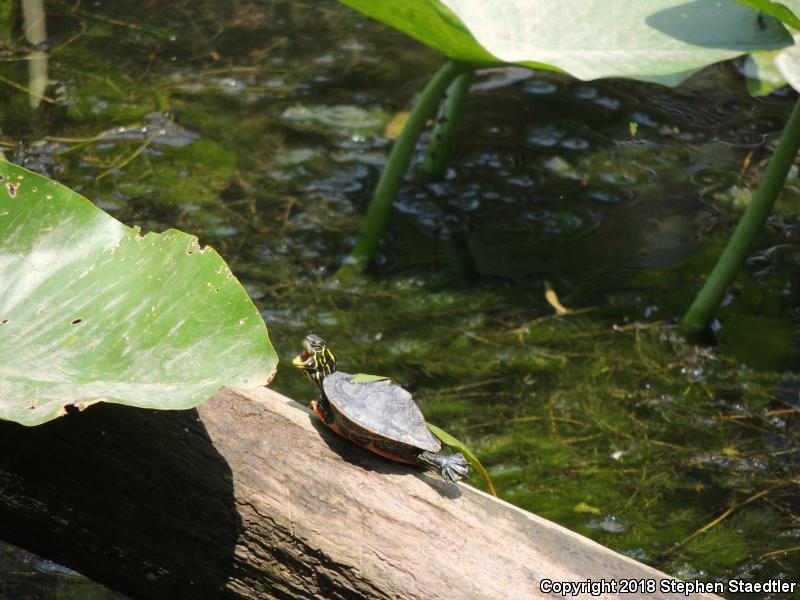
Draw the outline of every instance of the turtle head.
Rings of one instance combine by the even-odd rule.
[[[318,336],[312,334],[305,337],[303,341],[303,350],[292,362],[293,365],[304,370],[304,372],[311,382],[321,389],[324,378],[336,370],[336,365],[335,356],[326,342]]]

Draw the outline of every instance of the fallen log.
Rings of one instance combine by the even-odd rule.
[[[467,486],[447,483],[417,469],[384,460],[345,441],[320,425],[306,408],[264,388],[248,391],[224,389],[195,411],[148,411],[104,403],[33,429],[0,421],[0,538],[73,568],[136,599],[391,598],[431,599],[460,598],[526,599],[555,596],[541,592],[541,581],[654,580],[657,591],[634,594],[605,592],[601,598],[686,598],[683,594],[658,592],[664,574],[603,547],[586,538]],[[702,593],[692,598],[714,598]]]

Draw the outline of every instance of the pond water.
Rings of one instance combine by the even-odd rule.
[[[401,190],[375,266],[364,278],[336,281],[392,142],[386,138],[443,59],[434,52],[334,2],[130,1],[79,3],[53,0],[47,4],[49,86],[35,109],[27,93],[28,63],[19,14],[0,16],[0,147],[8,159],[63,182],[127,224],[158,232],[173,227],[195,234],[225,257],[263,313],[284,366],[297,353],[302,336],[312,331],[332,342],[343,370],[387,374],[411,390],[429,419],[471,445],[490,472],[501,497],[681,578],[703,580],[793,578],[800,572],[800,381],[794,373],[798,360],[798,267],[800,263],[800,182],[796,168],[754,253],[714,322],[715,346],[688,345],[672,327],[707,274],[760,176],[795,97],[786,90],[760,100],[749,96],[734,63],[710,68],[676,89],[625,81],[581,82],[559,74],[511,69],[479,73],[468,101],[455,155],[442,181],[430,181],[415,167]],[[303,402],[313,393],[300,373],[285,366],[271,387]],[[37,598],[58,598],[49,573]],[[559,316],[547,298],[552,292],[570,312]],[[486,489],[479,476],[469,482]]]

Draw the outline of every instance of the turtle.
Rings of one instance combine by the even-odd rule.
[[[329,345],[317,335],[307,335],[303,342],[303,351],[293,360],[292,365],[303,369],[306,376],[320,390],[320,396],[311,402],[311,408],[322,421],[336,433],[367,449],[386,458],[404,463],[421,465],[436,471],[447,481],[454,482],[468,473],[468,463],[461,453],[441,454],[442,444],[430,431],[419,408],[408,391],[388,378],[365,377],[337,371],[335,357]]]

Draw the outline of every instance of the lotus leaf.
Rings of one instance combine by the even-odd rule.
[[[622,77],[675,85],[704,66],[757,50],[774,49],[792,44],[790,36],[778,21],[764,16],[733,0],[636,0],[561,0],[498,0],[494,2],[476,2],[472,0],[342,0],[345,4],[404,32],[454,59],[480,64],[511,63],[565,71],[580,79],[588,80],[606,77]]]

